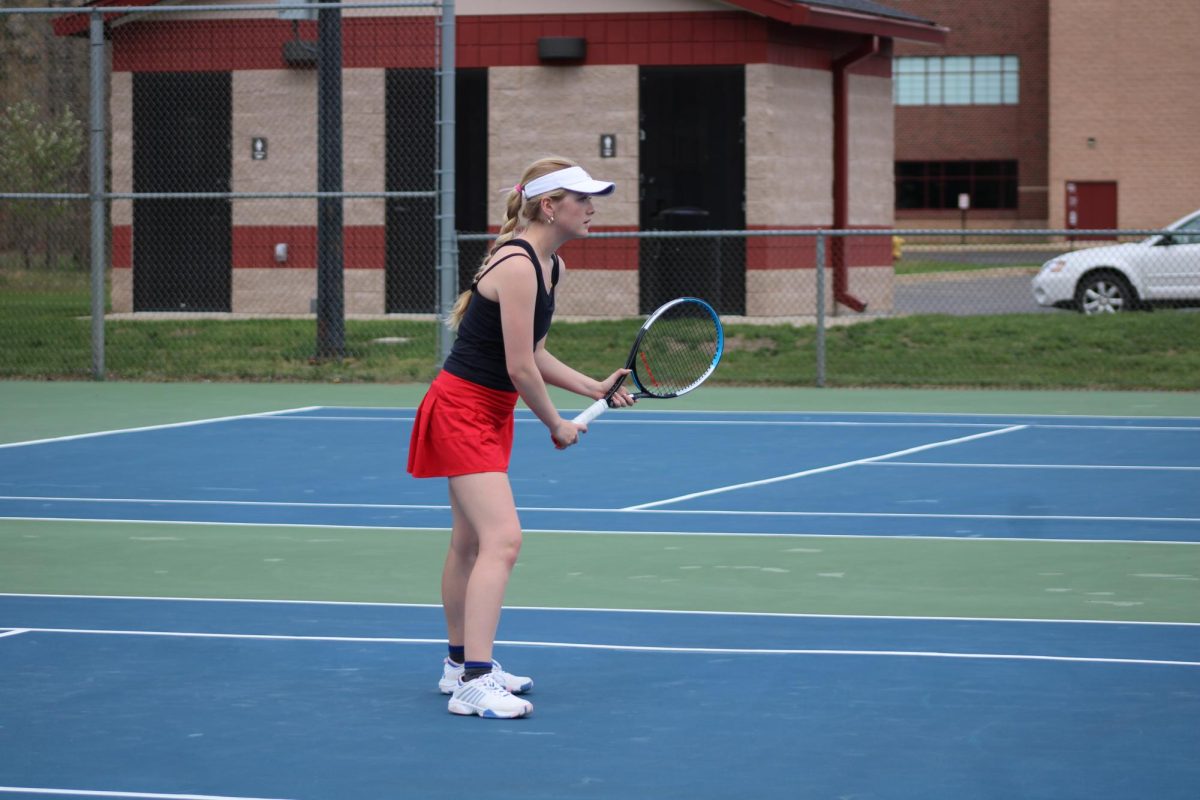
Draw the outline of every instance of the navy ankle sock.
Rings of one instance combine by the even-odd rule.
[[[492,662],[465,661],[464,664],[464,673],[461,679],[464,683],[492,672]]]
[[[449,659],[454,663],[460,665],[465,661],[465,646],[449,645],[448,649],[449,655]]]

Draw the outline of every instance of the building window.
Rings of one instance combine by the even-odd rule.
[[[896,57],[893,62],[895,104],[903,106],[973,105],[1016,105],[1019,100],[1019,60],[1017,56],[992,56]]]
[[[895,165],[895,183],[896,209],[925,210],[959,209],[959,194],[968,194],[971,209],[1017,209],[1018,161],[1004,161],[898,161]]]

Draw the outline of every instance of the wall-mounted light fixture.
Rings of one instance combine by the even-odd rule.
[[[538,56],[541,61],[556,62],[582,62],[586,56],[586,39],[582,37],[539,37],[538,42]]]

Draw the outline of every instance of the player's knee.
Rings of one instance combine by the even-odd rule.
[[[510,568],[515,564],[521,548],[522,540],[521,532],[519,528],[494,532],[495,535],[488,537],[485,542],[481,542],[480,552],[481,556],[486,552],[488,557],[504,562]]]

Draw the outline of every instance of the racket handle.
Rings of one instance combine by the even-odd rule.
[[[587,425],[603,413],[608,408],[607,401],[603,398],[596,401],[573,419],[572,421],[577,424]]]

